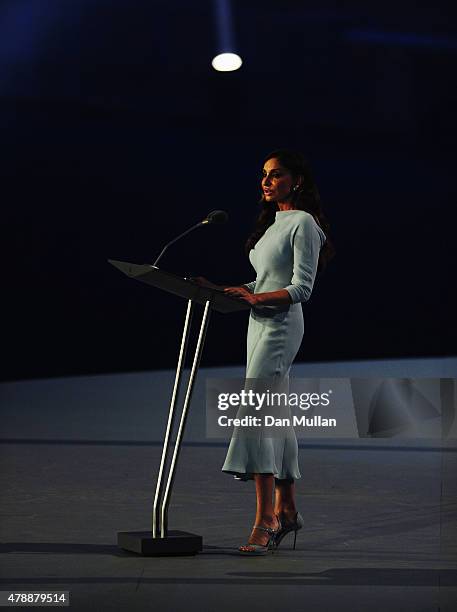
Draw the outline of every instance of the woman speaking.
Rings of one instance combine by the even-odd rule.
[[[289,150],[277,150],[270,153],[263,162],[261,185],[262,190],[261,209],[254,231],[246,242],[246,251],[256,272],[256,279],[241,286],[223,288],[227,294],[246,300],[251,306],[248,329],[246,379],[288,380],[290,369],[301,344],[304,333],[304,321],[301,303],[310,298],[317,272],[333,254],[333,248],[328,237],[328,224],[323,214],[318,191],[307,162],[301,153]],[[267,437],[263,431],[255,438],[233,434],[221,471],[234,475],[237,480],[255,480],[257,507],[254,525],[247,544],[238,548],[240,554],[252,556],[265,554],[279,545],[285,534],[294,531],[294,549],[297,531],[303,526],[303,520],[295,505],[295,480],[301,477],[298,462],[298,446],[294,428],[291,435]],[[202,277],[197,277],[199,282],[214,286]]]

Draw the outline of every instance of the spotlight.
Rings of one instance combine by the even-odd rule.
[[[213,58],[212,63],[213,68],[218,71],[225,72],[238,70],[242,64],[242,60],[237,54],[233,53],[221,53]]]
[[[242,61],[239,55],[234,52],[237,48],[234,39],[232,20],[232,14],[230,0],[214,0],[215,16],[215,23],[217,31],[217,37],[218,41],[217,48],[217,54],[212,61],[212,66],[216,71],[227,72],[238,70],[242,66]]]

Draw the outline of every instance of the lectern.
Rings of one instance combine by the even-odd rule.
[[[168,530],[168,510],[180,449],[193,389],[203,348],[211,310],[226,313],[250,309],[250,305],[246,301],[229,296],[221,290],[202,287],[187,279],[162,270],[153,265],[132,263],[113,260],[107,261],[129,277],[148,284],[183,298],[187,299],[187,308],[174,384],[170,402],[168,420],[165,433],[152,513],[152,531],[118,532],[118,547],[146,556],[179,555],[192,555],[202,550],[202,536],[178,530]],[[203,305],[204,309],[183,406],[167,478],[165,472],[173,427],[175,420],[175,406],[179,391],[183,367],[185,360],[195,303]]]

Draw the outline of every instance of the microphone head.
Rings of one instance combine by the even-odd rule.
[[[221,224],[227,222],[228,218],[228,214],[225,211],[221,210],[215,210],[210,212],[205,220],[208,223]]]

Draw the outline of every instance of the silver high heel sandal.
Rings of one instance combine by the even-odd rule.
[[[281,529],[281,523],[279,518],[277,516],[279,525],[277,529],[273,530],[272,528],[265,527],[258,525],[256,525],[252,528],[261,530],[269,533],[270,537],[266,545],[261,545],[248,543],[243,547],[249,547],[253,549],[244,551],[239,548],[238,553],[245,556],[255,556],[266,555],[271,549],[274,553],[275,543],[275,537]]]
[[[304,526],[304,522],[303,518],[298,511],[295,516],[294,521],[283,526],[283,522],[281,521],[280,516],[276,515],[280,523],[281,527],[275,537],[274,545],[276,549],[277,548],[285,536],[292,531],[294,531],[294,540],[293,549],[295,550],[296,543],[297,531]]]

